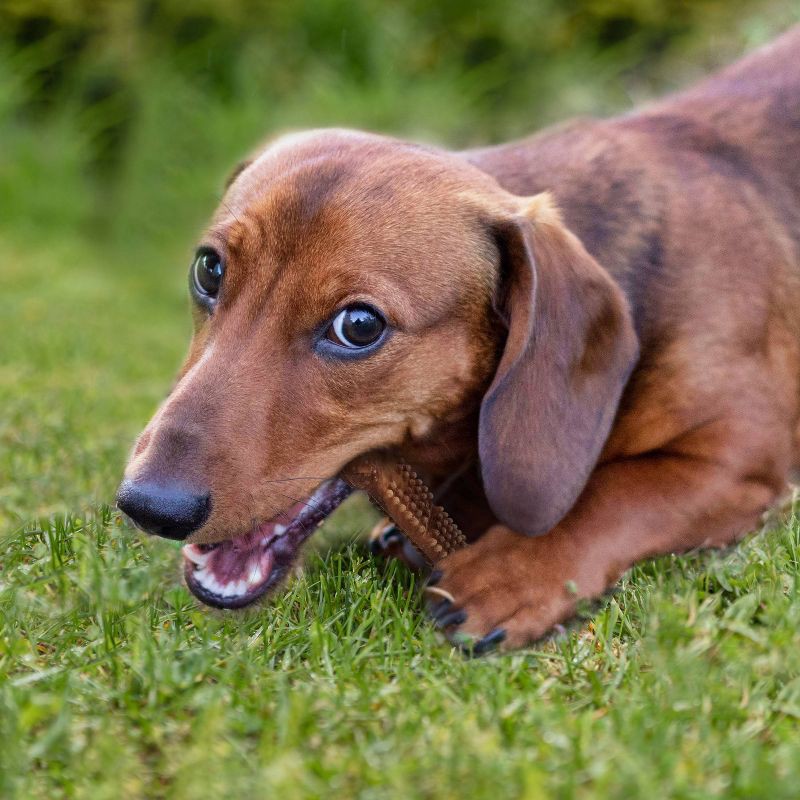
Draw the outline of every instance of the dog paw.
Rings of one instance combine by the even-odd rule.
[[[508,650],[526,646],[545,636],[550,630],[576,613],[579,599],[601,593],[602,588],[585,579],[581,582],[575,552],[561,540],[550,539],[550,535],[533,538],[518,535],[501,526],[495,526],[481,539],[443,559],[429,577],[425,592],[428,610],[433,622],[453,644],[476,656],[496,648]]]
[[[424,571],[427,567],[427,563],[419,552],[392,521],[384,517],[372,530],[368,537],[368,546],[372,554],[386,558],[397,558],[414,571]]]

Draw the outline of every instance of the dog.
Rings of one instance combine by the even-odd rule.
[[[729,545],[757,526],[763,513],[781,497],[800,452],[800,27],[694,87],[633,113],[606,120],[579,120],[513,143],[456,153],[369,133],[331,129],[284,135],[235,171],[189,270],[196,331],[176,385],[136,442],[117,499],[119,508],[147,532],[183,541],[187,584],[203,602],[228,609],[248,605],[277,585],[295,561],[301,544],[350,491],[338,473],[364,453],[394,453],[423,474],[471,542],[442,561],[431,577],[433,619],[454,642],[472,641],[476,650],[524,647],[576,613],[577,604],[605,593],[636,561],[661,554]]]

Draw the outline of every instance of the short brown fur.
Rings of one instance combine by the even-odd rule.
[[[227,266],[223,293],[213,316],[198,311],[196,334],[179,382],[138,441],[127,475],[179,475],[211,487],[214,512],[192,540],[212,542],[239,534],[279,512],[363,453],[391,450],[444,488],[440,499],[473,542],[444,560],[438,586],[466,616],[447,630],[482,637],[500,627],[506,648],[528,644],[574,613],[577,601],[602,594],[636,560],[662,553],[729,544],[750,530],[783,490],[800,452],[800,28],[682,94],[620,119],[575,122],[512,144],[454,154],[374,135],[332,130],[285,137],[258,154],[235,175],[203,242],[223,252]],[[382,309],[394,331],[382,348],[363,360],[334,361],[317,355],[313,338],[335,311],[351,300],[368,300]]]

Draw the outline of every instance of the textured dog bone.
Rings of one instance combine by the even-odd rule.
[[[387,463],[367,458],[362,458],[348,466],[340,476],[353,487],[367,492],[375,503],[381,507],[420,552],[430,564],[434,564],[450,553],[466,545],[466,539],[456,524],[442,507],[434,504],[433,495],[409,465]]]

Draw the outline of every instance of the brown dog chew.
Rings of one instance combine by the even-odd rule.
[[[443,507],[435,504],[433,494],[408,464],[394,464],[365,457],[348,466],[342,473],[342,477],[354,488],[365,491],[376,504],[388,515],[430,564],[434,565],[443,558],[467,544],[465,536]]]

